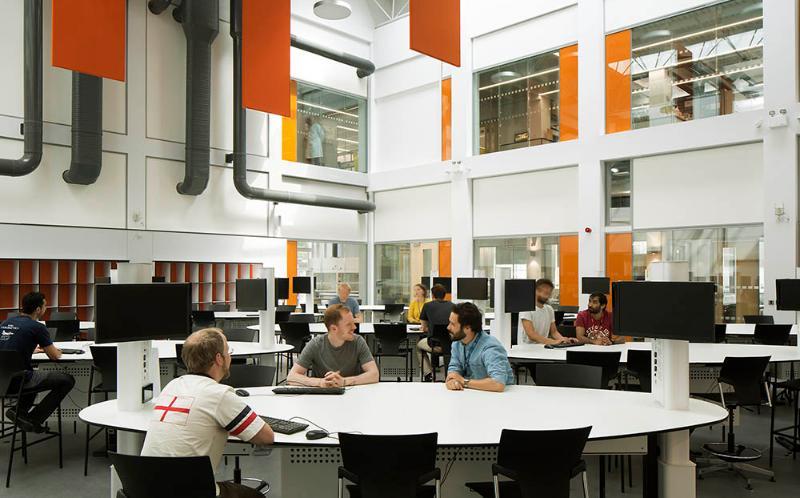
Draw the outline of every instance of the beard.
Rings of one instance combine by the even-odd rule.
[[[599,308],[588,307],[588,309],[591,314],[595,314],[600,313],[601,309],[598,307]]]
[[[537,298],[536,299],[539,304],[544,305],[548,303],[549,302],[549,298],[542,298],[537,296]]]
[[[464,333],[463,328],[460,328],[458,332],[454,333],[450,332],[450,336],[452,341],[459,341],[465,338],[466,334]]]

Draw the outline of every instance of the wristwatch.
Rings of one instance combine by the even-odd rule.
[[[464,388],[468,388],[469,387],[470,379],[465,379],[464,382],[463,386]]]

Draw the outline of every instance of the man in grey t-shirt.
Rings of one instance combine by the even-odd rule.
[[[545,279],[539,279],[536,283],[536,310],[520,313],[520,318],[518,330],[518,344],[557,344],[569,342],[578,342],[573,338],[566,338],[561,335],[556,327],[554,311],[548,303],[554,288],[552,281]]]
[[[320,387],[342,387],[379,382],[379,370],[363,337],[355,335],[355,322],[352,314],[348,308],[340,304],[328,306],[323,319],[329,333],[314,338],[303,349],[288,376],[287,383],[293,385]],[[312,376],[308,376],[309,370]]]
[[[333,298],[329,301],[329,305],[341,304],[347,307],[354,317],[356,323],[360,323],[362,319],[360,308],[357,300],[350,296],[351,288],[349,284],[345,282],[340,282],[337,287],[337,296]]]

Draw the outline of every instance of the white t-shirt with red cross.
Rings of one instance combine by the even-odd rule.
[[[188,457],[208,455],[215,470],[221,461],[228,436],[235,436],[244,441],[249,441],[262,429],[265,423],[234,391],[231,387],[220,384],[211,378],[199,375],[185,375],[171,381],[163,390],[155,405],[142,450],[142,456]]]

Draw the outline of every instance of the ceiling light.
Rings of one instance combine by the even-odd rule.
[[[500,71],[492,75],[490,79],[494,83],[499,83],[516,78],[518,78],[521,76],[520,73],[513,71],[507,70],[505,71]]]
[[[647,32],[639,38],[644,41],[646,40],[650,40],[664,37],[671,36],[671,31],[667,29],[657,29]]]
[[[610,169],[611,173],[615,174],[619,173],[619,168],[615,167],[613,167]]]
[[[349,17],[352,11],[350,4],[346,1],[342,0],[320,0],[315,3],[313,8],[315,15],[323,19],[330,20],[341,20]]]
[[[665,44],[674,43],[674,42],[692,38],[693,37],[716,32],[761,20],[763,20],[763,15],[759,15],[751,18],[721,26],[717,26],[666,40],[656,42],[646,45],[633,48],[631,52],[636,52],[648,49]]]
[[[490,85],[485,86],[479,88],[480,91],[519,81],[525,80],[536,77],[560,71],[558,67],[553,69],[547,70],[525,76],[522,76]]]

